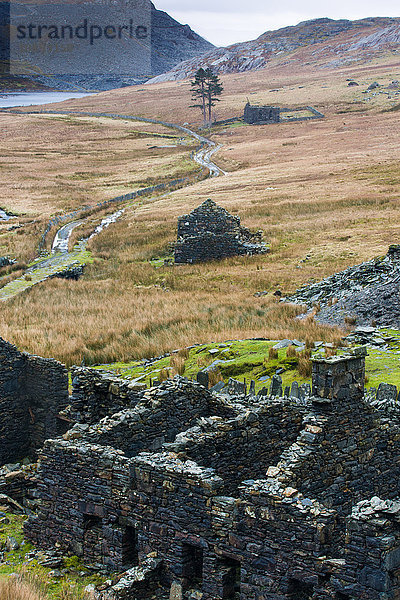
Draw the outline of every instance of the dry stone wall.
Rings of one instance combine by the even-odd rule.
[[[398,495],[400,452],[400,421],[391,419],[364,399],[365,356],[360,351],[355,355],[316,360],[313,369],[313,395],[307,400],[271,397],[257,398],[258,406],[250,406],[248,398],[232,399],[232,415],[226,419],[228,398],[220,401],[201,386],[178,378],[144,393],[137,405],[97,424],[76,426],[61,439],[46,441],[36,484],[41,510],[25,524],[28,538],[43,548],[58,544],[82,557],[86,563],[100,565],[113,570],[144,564],[149,556],[161,561],[160,582],[184,599],[202,596],[203,600],[229,599],[269,600],[395,600],[400,584],[400,503]],[[141,420],[136,429],[135,413]]]
[[[95,369],[86,367],[74,367],[71,369],[72,391],[68,406],[64,412],[65,417],[73,422],[90,424],[95,423],[105,416],[110,416],[123,409],[135,406],[141,397],[139,390],[143,387],[127,380],[103,373]]]
[[[209,416],[211,403],[218,412],[215,400],[213,401],[210,393],[197,383],[179,378],[172,380],[166,380],[162,385],[142,393],[134,409],[122,411],[97,423],[92,427],[76,425],[67,433],[67,438],[72,439],[82,438],[87,442],[109,446],[122,450],[128,456],[133,456],[144,450],[153,451],[160,449],[165,442],[172,441],[181,430],[193,426],[199,418]]]
[[[65,408],[68,402],[68,378],[66,368],[60,363],[51,359],[46,359],[19,352],[16,347],[0,339],[0,465],[9,462],[14,462],[28,455],[35,455],[36,450],[41,447],[46,439],[56,436],[65,431],[62,422],[58,417],[61,410]]]
[[[236,495],[239,484],[245,479],[263,477],[269,466],[277,463],[282,452],[288,444],[296,440],[302,428],[303,417],[306,411],[305,407],[291,403],[289,400],[283,401],[271,400],[240,414],[233,419],[221,421],[218,417],[213,421],[209,419],[193,428],[178,435],[174,443],[167,445],[168,449],[179,454],[183,453],[190,459],[199,464],[211,467],[224,479],[224,495]]]

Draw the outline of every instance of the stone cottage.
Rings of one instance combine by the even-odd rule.
[[[254,400],[216,396],[198,384],[179,378],[143,392],[134,405],[96,423],[75,425],[64,437],[46,442],[42,453],[36,492],[40,502],[40,512],[26,522],[26,536],[43,549],[57,544],[83,557],[86,562],[114,570],[128,569],[157,556],[159,583],[183,598],[262,600],[386,600],[400,598],[400,427],[397,413],[372,406],[364,392],[365,358],[361,353],[313,361],[313,394],[307,399],[266,396]]]
[[[251,124],[261,124],[280,123],[280,108],[272,106],[262,106],[252,105],[248,102],[245,107],[244,112],[243,119],[246,123]]]
[[[262,232],[253,233],[248,229],[241,226],[239,217],[231,215],[227,210],[219,206],[209,198],[189,214],[179,217],[178,222],[177,242],[175,246],[175,263],[191,263],[222,259],[232,256],[262,254],[267,253],[268,249],[262,240]]]

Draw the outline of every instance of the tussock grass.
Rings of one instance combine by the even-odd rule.
[[[298,362],[297,369],[301,377],[306,378],[310,377],[312,373],[312,363],[310,359],[303,356],[301,356]]]
[[[0,576],[0,600],[51,600],[54,596],[49,594],[49,584],[44,575],[39,574],[35,575],[27,571],[22,570],[20,574],[11,576]],[[66,585],[61,587],[57,596],[58,600],[89,600],[89,596],[83,592],[74,591]]]
[[[52,216],[73,211],[84,206],[94,206],[99,202],[144,187],[150,172],[152,181],[162,181],[192,174],[200,168],[188,157],[195,144],[192,139],[185,140],[187,144],[169,148],[159,146],[173,144],[175,140],[162,139],[160,135],[170,135],[172,130],[161,126],[108,119],[95,119],[72,116],[29,115],[24,116],[2,113],[0,117],[2,124],[2,140],[0,178],[2,193],[2,207],[18,215],[18,219],[3,224],[0,220],[0,255],[8,254],[18,259],[30,262],[35,257],[40,236]],[[8,226],[15,223],[22,225],[21,229],[8,233]]]
[[[272,348],[270,348],[268,354],[268,359],[270,360],[274,360],[278,359],[278,351],[276,349]]]
[[[28,584],[15,577],[5,577],[0,579],[0,596],[1,600],[46,600],[45,596]]]
[[[253,127],[221,127],[212,138],[224,146],[213,159],[231,171],[228,177],[210,179],[127,211],[124,217],[89,244],[95,260],[78,282],[53,280],[0,307],[0,335],[26,350],[72,363],[107,363],[157,355],[193,344],[255,337],[301,339],[311,348],[314,340],[337,341],[343,332],[316,324],[313,313],[304,319],[296,319],[302,309],[280,303],[272,294],[278,289],[284,295],[303,285],[373,257],[385,254],[389,245],[400,238],[399,185],[398,180],[400,113],[381,113],[380,98],[366,105],[360,91],[346,86],[347,74],[365,84],[378,80],[398,78],[395,66],[383,65],[345,68],[339,73],[296,68],[262,71],[223,77],[225,90],[216,117],[223,118],[241,114],[250,88],[252,101],[296,106],[312,104],[326,114],[326,120]],[[15,117],[1,114],[7,133],[3,145],[6,163],[16,165],[11,184],[2,168],[0,178],[7,193],[6,208],[37,214],[37,233],[0,237],[5,254],[17,247],[27,254],[34,235],[38,235],[46,215],[87,200],[97,202],[115,188],[121,193],[127,182],[139,182],[185,170],[188,151],[148,150],[149,136],[129,136],[130,130],[148,132],[154,129],[147,124],[72,118],[82,126],[46,117]],[[176,218],[191,211],[209,196],[242,219],[244,226],[262,230],[271,247],[270,255],[248,258],[241,257],[202,265],[152,267],[148,260],[168,255],[176,236]],[[141,114],[180,123],[200,124],[198,112],[190,107],[190,85],[186,81],[139,88],[127,88],[63,104],[64,108]],[[50,125],[60,136],[47,147],[43,136]],[[108,131],[107,153],[98,139]],[[342,109],[354,105],[360,112],[339,113]],[[265,289],[269,295],[256,299],[254,293]],[[21,123],[24,118],[37,139]],[[269,94],[270,89],[280,88],[280,93]],[[156,127],[154,133],[165,133],[165,129]]]

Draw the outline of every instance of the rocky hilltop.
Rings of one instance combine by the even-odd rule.
[[[400,47],[400,18],[381,18],[363,19],[358,21],[336,20],[325,18],[303,22],[295,26],[287,27],[274,31],[269,31],[252,41],[235,44],[225,48],[213,49],[199,59],[197,58],[183,62],[164,75],[155,78],[150,82],[158,82],[184,79],[191,76],[200,67],[210,66],[219,73],[231,73],[262,69],[271,63],[287,66],[289,60],[294,63],[309,64],[321,67],[338,67],[359,62],[368,61],[387,52],[397,52]]]
[[[213,49],[213,45],[193,31],[189,25],[181,24],[164,11],[158,10],[151,2],[151,67],[146,77],[140,78],[132,74],[132,65],[127,54],[122,53],[119,58],[118,72],[105,74],[104,64],[99,55],[99,63],[96,67],[97,74],[71,74],[68,54],[65,59],[65,71],[54,74],[54,70],[44,71],[44,75],[29,75],[28,79],[38,84],[60,89],[76,88],[105,90],[143,82],[152,77],[165,72],[169,70],[179,63],[189,59],[197,59],[203,54]],[[67,0],[63,5],[62,13],[69,22],[73,22],[76,15],[76,7],[78,3],[73,0]],[[7,26],[10,2],[0,2],[0,34]],[[0,72],[2,71],[1,66],[9,60],[9,48],[4,35],[0,35]],[[36,13],[40,14],[42,0],[37,0],[29,4],[29,12],[34,23]],[[13,7],[21,7],[21,11],[25,12],[27,2],[16,2]],[[27,73],[39,73],[35,64],[30,64]],[[26,57],[21,56],[21,61],[25,63]],[[7,73],[3,73],[3,78],[7,77]],[[13,77],[9,77],[11,82]]]

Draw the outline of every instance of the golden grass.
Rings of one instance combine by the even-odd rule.
[[[0,576],[0,600],[50,600],[55,597],[58,600],[90,600],[91,595],[65,582],[59,586],[56,593],[52,589],[46,573],[39,568],[36,572],[30,571],[23,567],[16,574],[9,576]]]
[[[18,578],[14,577],[4,577],[0,579],[0,600],[45,600],[45,597],[29,584],[25,583]]]
[[[79,364],[84,356],[87,364],[152,356],[196,343],[251,337],[302,339],[311,347],[314,339],[338,342],[343,332],[316,324],[313,318],[295,319],[300,309],[280,303],[272,294],[278,289],[285,295],[305,283],[319,279],[351,265],[385,254],[390,243],[397,243],[400,236],[399,210],[400,113],[379,113],[386,100],[360,104],[361,89],[347,88],[346,77],[351,76],[363,83],[400,79],[400,67],[384,64],[368,68],[343,69],[341,73],[271,70],[223,77],[226,91],[218,109],[221,117],[241,113],[247,95],[260,101],[275,101],[277,96],[268,89],[280,88],[282,105],[313,104],[327,115],[325,120],[256,127],[220,128],[213,138],[224,145],[216,156],[230,172],[226,177],[209,179],[126,211],[123,218],[90,243],[95,260],[79,282],[53,280],[0,307],[0,335],[28,351]],[[243,225],[262,230],[272,249],[269,255],[249,258],[241,257],[209,264],[153,267],[148,260],[168,254],[176,236],[176,217],[191,210],[209,197],[242,218]],[[140,88],[129,88],[63,104],[70,108],[118,111],[162,118],[176,122],[200,122],[196,111],[189,109],[190,95],[187,81]],[[106,172],[109,159],[123,178],[125,144],[119,155],[122,132],[114,121],[109,151],[98,152],[100,172]],[[171,170],[171,155],[134,162],[130,176],[133,181],[154,176],[151,165],[157,165],[158,173],[166,176]],[[58,170],[71,173],[73,157],[67,154],[61,163],[49,158],[43,177],[53,178]],[[91,191],[97,197],[105,192],[101,177],[94,182],[83,174],[81,179],[70,179],[69,183]],[[96,135],[92,120],[85,125],[71,127],[84,138]],[[95,172],[90,155],[80,155],[79,173]],[[29,147],[29,130],[20,133],[20,147]],[[53,126],[67,127],[63,121],[46,120]],[[255,291],[268,290],[268,296],[254,298]],[[143,144],[147,140],[135,138],[126,144]],[[36,194],[41,194],[40,182],[36,182]],[[7,116],[11,123],[17,123],[17,117]]]
[[[0,255],[10,255],[29,262],[35,257],[39,238],[51,216],[75,210],[83,206],[94,206],[99,202],[149,185],[149,173],[152,180],[162,181],[187,175],[198,170],[198,166],[189,159],[189,155],[194,146],[191,139],[185,140],[185,144],[174,147],[162,147],[176,144],[178,139],[174,130],[157,125],[109,119],[95,119],[73,116],[63,116],[35,115],[23,116],[0,113],[2,136],[0,183],[2,191],[1,207],[18,215],[18,219],[5,223],[0,222]],[[8,226],[19,223],[23,228],[9,233]],[[165,139],[160,134],[174,137]]]

